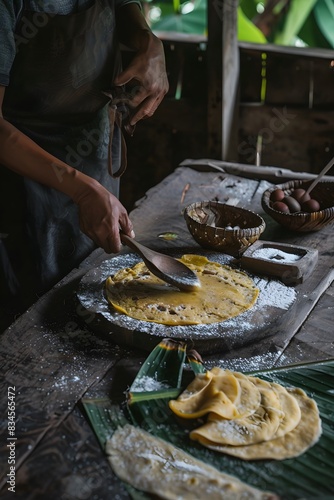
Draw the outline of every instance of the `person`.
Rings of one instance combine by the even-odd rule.
[[[0,306],[11,321],[87,257],[94,248],[101,247],[108,253],[117,253],[121,249],[120,231],[133,237],[133,226],[126,210],[119,200],[119,178],[125,167],[123,129],[132,131],[138,121],[152,116],[168,90],[163,45],[147,25],[138,0],[15,0],[0,2],[0,102],[1,106],[0,131]],[[122,48],[127,52],[129,63],[122,67]]]

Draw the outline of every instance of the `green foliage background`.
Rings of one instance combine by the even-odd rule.
[[[254,23],[256,16],[266,8],[269,0],[240,0],[238,8],[238,40],[256,43],[272,43],[280,45],[316,47],[334,49],[334,0],[289,0],[287,7],[284,0],[279,1],[275,7],[274,12],[279,18],[279,22],[275,25],[270,34],[267,38],[263,33]],[[205,35],[207,31],[207,4],[208,0],[144,0],[142,3],[152,28],[157,31],[172,31],[187,34],[194,34]]]

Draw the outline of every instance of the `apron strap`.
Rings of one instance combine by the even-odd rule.
[[[16,30],[20,22],[24,12],[25,11],[29,9],[28,0],[23,0],[22,4],[19,9],[17,13],[17,15],[15,23],[15,30]]]
[[[127,147],[123,132],[122,131],[122,113],[118,110],[117,105],[109,104],[109,119],[110,131],[108,151],[108,171],[112,178],[118,178],[125,172],[127,165]],[[115,124],[117,125],[120,131],[121,135],[121,147],[120,164],[119,169],[115,172],[113,171],[112,156],[112,146],[113,138],[114,134]]]

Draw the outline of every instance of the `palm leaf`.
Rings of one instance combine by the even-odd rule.
[[[326,39],[331,47],[334,48],[334,4],[333,0],[318,0],[314,8],[314,15],[317,22],[319,28],[323,35]]]
[[[191,350],[187,352],[187,358],[191,368],[194,373],[194,374],[205,373],[207,370],[204,365],[203,361],[200,355],[197,351],[193,350]]]
[[[186,355],[186,343],[178,342],[169,339],[165,339],[155,347],[142,366],[129,390],[127,403],[127,407],[130,419],[135,425],[139,425],[146,429],[152,431],[151,426],[156,425],[156,421],[163,422],[170,421],[171,413],[167,404],[170,399],[177,398],[181,391],[181,387],[183,368]],[[152,390],[147,390],[150,386]]]
[[[190,12],[182,14],[181,10],[166,15],[162,15],[160,20],[152,23],[152,29],[160,31],[169,31],[190,34],[197,34],[202,35],[206,33],[207,29],[207,16],[206,12],[207,8],[207,0],[195,0],[194,9]]]
[[[291,3],[289,9],[286,14],[282,29],[275,34],[274,41],[275,44],[284,45],[293,45],[293,41],[295,40],[312,10],[318,0],[303,0],[302,7],[300,0],[291,0]]]
[[[142,366],[130,388],[130,393],[135,392],[143,392],[151,382],[153,387],[150,391],[160,390],[166,388],[181,388],[183,365],[186,354],[186,343],[182,342],[177,342],[170,339],[164,339],[152,351]]]
[[[238,40],[243,41],[255,43],[259,43],[264,44],[268,42],[261,30],[256,27],[252,21],[250,21],[241,8],[242,7],[238,7],[237,13],[238,27]]]

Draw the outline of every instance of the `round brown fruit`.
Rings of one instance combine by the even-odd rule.
[[[294,198],[290,196],[286,196],[283,200],[283,204],[284,202],[288,207],[290,212],[293,213],[299,212],[301,209],[301,207],[298,201]]]
[[[276,189],[271,193],[270,197],[270,201],[274,203],[274,202],[281,201],[282,201],[285,195],[283,190],[281,189]]]
[[[312,197],[307,193],[305,192],[307,191],[301,188],[296,188],[291,194],[292,197],[296,199],[299,203],[302,203],[309,200]]]
[[[320,209],[320,205],[318,201],[314,199],[310,199],[302,203],[301,207],[303,211],[310,213],[319,211]]]
[[[275,210],[286,213],[290,213],[289,207],[284,203],[281,201],[276,201],[275,203],[274,201],[272,208]]]

